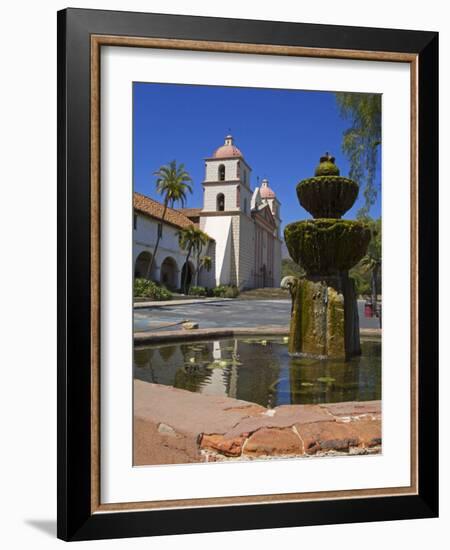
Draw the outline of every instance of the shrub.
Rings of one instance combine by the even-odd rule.
[[[236,298],[239,294],[239,289],[234,285],[230,286],[227,286],[225,292],[225,297],[228,298]]]
[[[207,294],[207,290],[205,287],[199,286],[191,286],[189,290],[189,295],[198,296],[206,296]]]
[[[228,286],[230,285],[222,285],[215,287],[212,291],[214,296],[217,297],[235,298],[239,295],[239,291],[237,287],[234,285]]]
[[[226,289],[226,288],[223,284],[212,289],[213,296],[216,297],[224,297]]]
[[[142,278],[136,278],[134,281],[134,297],[145,297],[155,301],[160,301],[169,300],[172,298],[172,294],[164,287],[155,282]]]

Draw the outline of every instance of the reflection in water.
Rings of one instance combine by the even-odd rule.
[[[205,394],[224,395],[272,407],[282,404],[297,404],[372,400],[381,398],[381,340],[362,340],[362,356],[353,358],[349,361],[322,360],[289,356],[285,339],[259,339],[253,338],[209,341],[136,348],[134,354],[134,375],[137,379],[171,386]]]

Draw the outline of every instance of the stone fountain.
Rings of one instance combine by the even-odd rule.
[[[342,177],[333,157],[327,153],[321,159],[313,177],[300,181],[296,189],[300,204],[313,216],[312,220],[299,221],[287,225],[284,232],[285,240],[291,258],[305,270],[307,276],[289,280],[289,287],[293,301],[290,328],[289,353],[348,359],[361,353],[359,330],[359,319],[354,281],[349,275],[349,269],[358,263],[366,253],[371,236],[369,227],[364,222],[340,219],[353,205],[359,193],[359,184],[348,178]]]

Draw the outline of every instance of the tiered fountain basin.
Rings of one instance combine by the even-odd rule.
[[[298,184],[296,188],[298,199],[302,207],[312,214],[314,218],[339,218],[348,210],[352,207],[357,197],[359,190],[358,184],[352,180],[344,177],[331,175],[332,176],[319,176],[303,180]]]
[[[350,358],[361,354],[359,334],[359,321],[354,281],[349,275],[348,271],[365,256],[371,237],[369,226],[361,221],[340,219],[352,207],[358,195],[359,187],[356,182],[341,175],[333,157],[326,153],[321,159],[313,177],[301,180],[296,187],[297,195],[300,203],[315,219],[297,221],[286,226],[284,233],[286,244],[291,258],[305,270],[306,276],[302,278],[292,278],[286,283],[291,293],[292,301],[289,347],[289,352],[294,355]]]
[[[371,237],[370,231],[367,225],[358,221],[335,219],[320,219],[299,221],[287,225],[285,229],[285,241],[291,258],[303,267],[309,275],[325,275],[348,270],[360,261],[365,254]]]

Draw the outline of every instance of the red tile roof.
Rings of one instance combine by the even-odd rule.
[[[243,156],[240,150],[234,145],[222,145],[215,150],[213,154],[213,158],[229,158],[238,157],[243,158]]]
[[[157,201],[134,191],[133,198],[133,206],[135,210],[155,219],[161,220],[164,208],[164,205]],[[168,207],[165,216],[164,222],[178,228],[186,228],[193,225],[197,227],[200,225],[194,222],[182,212],[187,211],[191,212],[193,216],[200,216],[201,209],[188,208],[179,210]],[[215,241],[213,238],[209,237],[211,241]]]
[[[180,208],[179,211],[180,212],[189,218],[196,218],[200,216],[202,209],[200,208]]]
[[[164,205],[142,194],[135,192],[133,199],[133,205],[135,210],[154,218],[160,220],[162,217]],[[179,211],[168,207],[165,216],[164,222],[179,228],[186,228],[195,224],[185,215]]]

